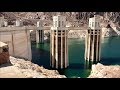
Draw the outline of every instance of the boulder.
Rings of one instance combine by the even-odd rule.
[[[0,42],[0,65],[5,63],[9,62],[9,56],[8,45],[2,42]]]

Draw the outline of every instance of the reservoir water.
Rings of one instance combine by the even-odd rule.
[[[69,53],[69,67],[67,69],[59,71],[59,73],[65,75],[69,78],[74,78],[79,77],[84,78],[88,77],[91,71],[90,69],[86,69],[84,68],[85,66],[84,54],[85,50],[85,41],[80,39],[68,39],[69,51],[68,49]],[[101,57],[101,63],[105,65],[120,65],[120,37],[112,37],[110,38],[104,38],[104,40],[102,40]],[[49,43],[39,44],[32,43],[32,62],[44,67],[48,69],[52,69],[50,67],[50,45]]]

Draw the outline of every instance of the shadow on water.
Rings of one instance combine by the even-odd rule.
[[[62,75],[66,75],[67,78],[76,78],[80,77],[81,78],[85,78],[89,76],[91,72],[91,69],[87,68],[86,69],[86,64],[74,63],[70,63],[68,67],[68,68],[60,70],[59,68],[58,72]]]
[[[120,49],[119,51],[120,47],[119,48],[120,44],[120,37],[109,37],[111,38],[106,38],[104,39],[105,43],[102,43],[101,57],[101,63],[105,65],[120,65]]]
[[[115,58],[117,57],[112,57],[106,58],[102,57],[104,58],[101,58],[101,63],[104,65],[120,65],[120,57]]]
[[[76,63],[72,63],[69,65],[69,69],[84,69],[84,64]]]
[[[50,47],[46,47],[45,44],[38,44],[32,43],[32,62],[39,65],[44,67],[45,68],[50,69],[50,51],[46,49]],[[48,46],[48,45],[47,44],[47,46]]]

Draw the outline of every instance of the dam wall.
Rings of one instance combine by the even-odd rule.
[[[9,53],[11,56],[18,57],[30,60],[32,59],[31,48],[30,35],[30,31],[26,29],[23,27],[0,27],[0,41],[4,42],[4,43],[8,44],[9,48]]]

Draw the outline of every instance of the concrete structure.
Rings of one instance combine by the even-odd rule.
[[[4,43],[8,44],[9,48],[9,54],[12,56],[23,58],[30,60],[32,59],[31,50],[30,34],[30,30],[32,30],[37,29],[34,27],[1,27],[0,30],[0,41],[4,42]]]
[[[7,20],[4,20],[4,26],[7,27],[8,25],[8,24]]]
[[[68,61],[68,39],[67,37],[68,31],[66,27],[66,17],[58,15],[59,16],[54,16],[53,19],[53,27],[51,27],[51,35],[50,40],[51,38],[50,43],[50,60],[51,60],[50,64],[52,68],[59,69],[67,68],[69,64]]]
[[[9,49],[8,45],[0,41],[0,65],[5,63],[9,62]]]
[[[37,27],[39,27],[38,31],[37,29],[36,32],[36,43],[44,43],[44,34],[43,25],[42,21],[38,21],[37,23]]]
[[[7,27],[8,25],[7,19],[4,19],[4,17],[0,17],[0,27]]]
[[[17,27],[18,26],[23,26],[23,24],[22,20],[17,19],[15,23]]]
[[[0,27],[3,27],[4,25],[4,17],[0,17]]]
[[[89,30],[88,28],[86,37],[85,46],[85,60],[90,61],[88,62],[96,63],[100,61],[101,46],[101,29],[99,21],[100,21],[99,18],[99,16],[98,15],[94,15],[94,17],[89,19]]]

